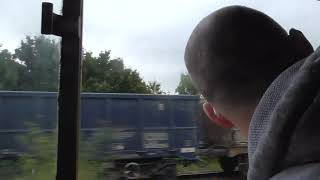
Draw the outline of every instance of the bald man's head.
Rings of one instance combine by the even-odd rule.
[[[248,104],[256,104],[266,89],[275,78],[284,70],[302,57],[310,53],[297,54],[292,44],[291,38],[281,26],[268,16],[258,11],[248,8],[240,6],[230,6],[217,11],[204,18],[197,26],[193,32],[188,42],[185,53],[185,62],[191,78],[199,90],[209,102],[232,106],[236,106]]]

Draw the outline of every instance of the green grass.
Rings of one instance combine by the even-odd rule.
[[[177,166],[177,172],[180,173],[200,172],[217,171],[223,171],[217,159],[212,159],[205,157],[200,161],[195,163],[191,163],[187,165],[180,163]]]
[[[35,125],[30,125],[30,131],[18,138],[19,142],[27,147],[26,153],[16,161],[10,160],[0,160],[0,180],[54,180],[56,175],[56,158],[57,136],[56,132],[43,132],[40,128]],[[80,142],[79,169],[79,180],[98,180],[103,179],[102,176],[104,172],[102,161],[95,161],[91,160],[93,155],[99,156],[104,150],[104,143],[110,139],[110,131],[104,129],[94,134],[89,140]],[[107,161],[110,157],[104,155],[104,161]]]
[[[18,174],[20,173],[20,169],[19,162],[14,160],[1,160],[0,163],[0,179],[3,180],[11,180],[15,179]]]

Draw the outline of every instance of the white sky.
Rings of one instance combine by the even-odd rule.
[[[161,83],[164,90],[173,93],[179,82],[180,73],[186,72],[183,57],[185,45],[193,29],[200,20],[207,15],[217,9],[229,5],[243,5],[260,10],[272,17],[288,30],[292,27],[301,30],[312,43],[314,47],[318,47],[320,40],[320,27],[319,23],[320,11],[320,2],[315,0],[307,0],[303,1],[299,0],[156,0],[84,0],[84,30],[83,45],[86,50],[92,51],[96,56],[100,51],[107,50],[112,50],[112,57],[122,57],[127,66],[138,70],[143,78],[147,81],[157,80]],[[0,44],[12,51],[26,35],[40,35],[41,0],[0,0],[1,4],[0,9],[0,20],[1,24],[0,33]],[[55,4],[55,11],[59,14],[61,6],[61,0],[47,0]]]

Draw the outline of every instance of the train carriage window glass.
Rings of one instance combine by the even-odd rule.
[[[40,31],[41,15],[41,0],[31,1],[10,0],[12,1],[1,1],[0,12],[0,21],[1,25],[0,36],[0,142],[0,175],[1,179],[11,180],[18,179],[55,179],[56,171],[57,125],[56,121],[57,117],[57,92],[59,80],[60,39],[53,36],[43,36]],[[51,0],[55,5],[54,11],[60,14],[62,2],[59,0]]]
[[[79,180],[117,179],[121,177],[132,178],[171,179],[175,176],[188,179],[198,173],[211,177],[225,171],[222,175],[230,176],[233,169],[239,179],[238,171],[247,159],[246,154],[246,142],[236,137],[239,131],[222,129],[212,124],[201,111],[202,100],[190,79],[184,64],[184,49],[191,33],[200,20],[212,12],[222,7],[235,4],[251,7],[270,15],[286,29],[294,28],[302,30],[315,48],[320,44],[316,21],[320,14],[317,10],[320,2],[314,1],[303,2],[298,0],[270,1],[266,2],[241,0],[209,1],[191,0],[187,1],[171,0],[154,1],[140,0],[136,1],[124,0],[84,0],[84,16],[82,68],[81,121],[79,168]],[[57,126],[57,94],[59,78],[60,37],[40,35],[41,0],[8,0],[1,2],[0,11],[0,173],[1,179],[39,179],[44,180],[55,179],[56,172]],[[61,14],[62,0],[47,0],[54,4],[54,12]],[[222,152],[238,151],[241,159],[233,159]],[[236,143],[238,149],[232,149]]]

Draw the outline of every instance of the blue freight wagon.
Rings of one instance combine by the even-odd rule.
[[[199,96],[193,96],[151,95],[129,94],[84,93],[82,93],[81,112],[81,131],[83,135],[88,137],[103,127],[112,134],[110,142],[105,145],[115,160],[117,168],[136,169],[141,161],[145,164],[150,164],[154,167],[167,165],[162,160],[171,157],[179,157],[185,159],[195,159],[196,155],[196,150],[199,144],[199,140],[197,126],[197,121],[200,117]],[[25,147],[18,143],[15,136],[27,132],[27,124],[31,122],[38,125],[44,131],[51,131],[56,127],[57,111],[57,93],[51,92],[0,92],[0,152],[23,153]]]

